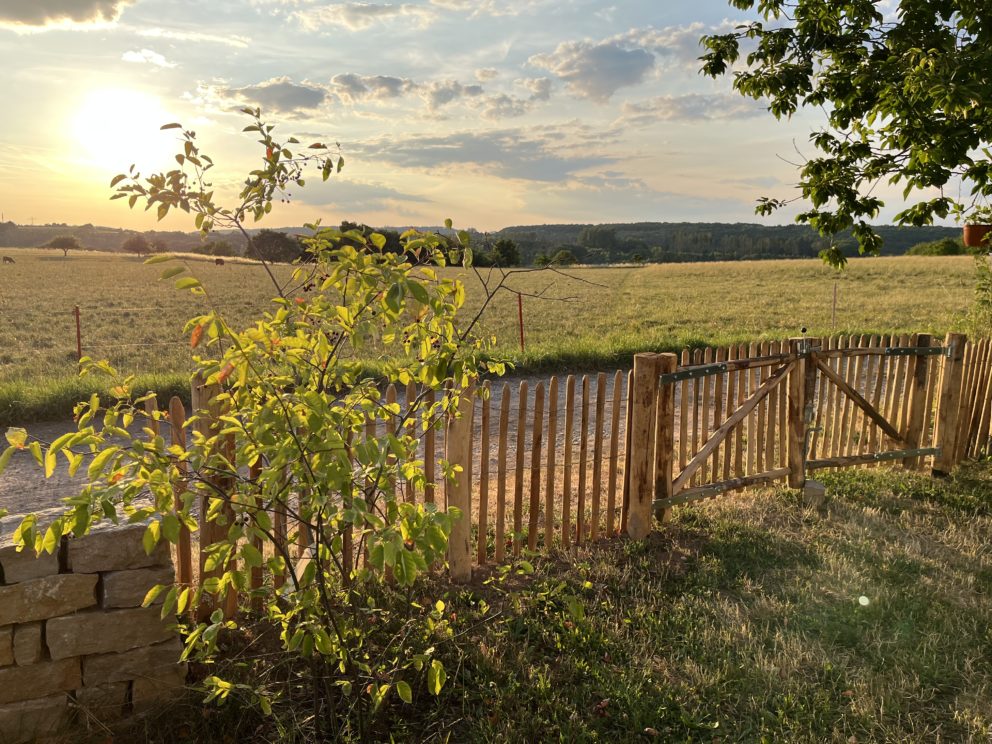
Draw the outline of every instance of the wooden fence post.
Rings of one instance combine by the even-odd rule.
[[[229,502],[224,505],[223,510],[227,525],[220,525],[216,522],[207,520],[210,499],[216,497],[209,491],[202,491],[199,504],[199,583],[201,587],[208,578],[220,578],[228,568],[233,567],[233,556],[227,565],[218,566],[211,571],[204,570],[207,557],[206,547],[225,539],[228,527],[234,522],[233,510]],[[193,379],[191,390],[191,407],[198,418],[196,428],[205,437],[215,436],[220,428],[221,409],[216,399],[222,389],[219,384],[206,385],[200,376]],[[197,610],[197,618],[203,622],[217,607],[223,608],[225,618],[233,617],[237,608],[237,595],[233,587],[229,587],[227,594],[223,599],[215,595],[204,595]],[[221,476],[211,477],[212,486],[221,493],[229,493],[232,485],[229,478]],[[233,460],[233,440],[229,435],[220,444],[227,459]]]
[[[673,495],[673,475],[675,420],[675,383],[659,384],[656,413],[654,499],[667,499]],[[658,354],[656,360],[656,381],[660,375],[674,373],[678,365],[678,355],[673,353]],[[671,517],[671,508],[660,507],[656,512],[657,519],[662,523],[667,523]]]
[[[806,429],[805,392],[808,385],[806,374],[807,367],[811,366],[809,357],[805,356],[810,342],[804,338],[791,338],[790,343],[790,352],[799,356],[788,377],[788,433],[787,462],[789,470],[788,482],[789,488],[802,489],[806,481],[805,469],[805,449]]]
[[[472,576],[471,555],[471,530],[472,522],[471,503],[473,419],[475,388],[471,386],[461,391],[458,407],[459,417],[451,416],[448,421],[445,442],[446,458],[449,463],[462,466],[461,472],[455,474],[454,480],[447,483],[447,507],[457,507],[461,512],[461,517],[454,522],[449,539],[448,551],[449,573],[453,582],[469,582]]]
[[[941,451],[934,459],[932,471],[936,475],[948,475],[956,464],[955,457],[957,446],[958,422],[962,388],[963,359],[967,335],[958,333],[948,333],[944,343],[946,356],[943,361],[935,436],[934,440]]]
[[[929,358],[917,355],[910,357],[906,388],[907,402],[907,410],[905,438],[908,448],[921,448],[923,440],[925,415],[926,411]],[[930,347],[932,338],[930,334],[914,334],[910,340],[913,347]],[[918,463],[923,462],[921,457],[909,457],[902,460],[903,468],[915,469]]]
[[[635,355],[633,369],[633,384],[629,394],[632,401],[630,448],[630,491],[627,524],[627,533],[633,540],[644,540],[651,530],[653,515],[654,483],[653,477],[654,451],[653,447],[656,400],[659,385],[657,355],[652,353],[640,353]]]

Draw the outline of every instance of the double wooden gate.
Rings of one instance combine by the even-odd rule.
[[[766,344],[726,349],[700,358],[667,354],[643,354],[635,357],[632,398],[629,532],[636,537],[650,529],[651,509],[664,520],[672,507],[750,486],[780,481],[801,489],[808,475],[819,469],[862,466],[899,460],[907,468],[921,469],[931,459],[934,471],[948,472],[955,461],[965,341],[961,334],[949,334],[943,346],[924,334],[901,337],[863,337],[845,340],[796,338],[782,344]]]

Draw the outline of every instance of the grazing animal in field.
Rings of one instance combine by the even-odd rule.
[[[4,256],[2,260],[3,265],[4,264],[14,264],[16,263],[14,259],[14,258],[8,256]]]
[[[225,265],[225,263],[224,259],[220,258],[215,258],[215,265],[221,266]]]

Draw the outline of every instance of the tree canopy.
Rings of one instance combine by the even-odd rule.
[[[817,152],[800,167],[799,190],[810,207],[795,218],[830,236],[851,228],[862,253],[878,253],[881,240],[868,223],[885,204],[876,191],[881,184],[901,184],[908,205],[894,217],[899,224],[924,225],[952,214],[965,217],[992,194],[992,116],[992,7],[984,0],[901,0],[892,12],[879,0],[730,0],[730,5],[745,12],[756,8],[764,20],[744,24],[732,32],[704,37],[703,73],[717,78],[733,68],[734,88],[745,96],[767,100],[770,112],[778,118],[790,116],[804,106],[823,107],[828,125],[809,136]],[[833,265],[843,265],[846,257],[834,243],[820,254]],[[788,201],[764,197],[756,211],[766,215]],[[740,60],[744,45],[750,49],[742,66]]]
[[[82,246],[77,238],[71,235],[59,235],[47,242],[43,247],[62,250],[66,257],[69,250],[81,250]]]
[[[144,235],[139,233],[126,238],[121,247],[123,251],[140,255],[145,255],[151,252],[151,244]]]

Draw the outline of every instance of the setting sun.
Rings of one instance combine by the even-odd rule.
[[[70,120],[71,138],[82,148],[80,154],[94,165],[104,165],[109,170],[120,171],[122,164],[135,163],[139,168],[160,168],[169,157],[173,144],[170,138],[158,130],[169,121],[169,115],[158,97],[138,90],[118,88],[100,88],[87,93]]]

